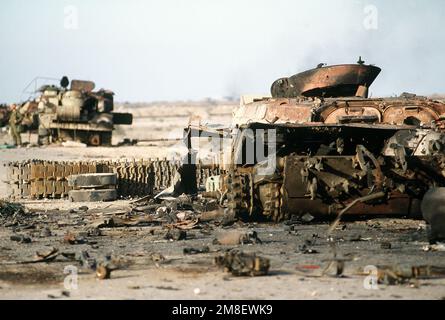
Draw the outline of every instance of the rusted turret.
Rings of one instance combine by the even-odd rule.
[[[299,73],[288,78],[280,78],[273,83],[271,90],[272,97],[277,98],[295,98],[300,96],[311,97],[349,97],[354,96],[368,98],[368,89],[382,70],[374,65],[365,65],[360,56],[360,58],[357,64],[347,64],[328,66],[324,66],[324,64],[319,64],[316,68]]]

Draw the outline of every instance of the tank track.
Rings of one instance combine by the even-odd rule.
[[[62,162],[54,161],[30,160],[19,162],[11,162],[7,164],[7,175],[10,197],[14,199],[62,199],[68,197],[68,192],[73,189],[68,184],[68,176],[77,174],[98,173],[116,173],[118,177],[117,186],[118,196],[123,198],[152,195],[170,186],[178,169],[181,165],[181,161],[162,159],[157,159],[141,160],[95,161],[68,161]],[[205,185],[206,179],[211,176],[220,174],[221,170],[215,165],[202,165],[200,162],[197,166],[197,179],[198,187]]]
[[[251,205],[252,201],[251,194],[249,186],[250,184],[248,175],[243,175],[232,172],[228,175],[228,192],[227,196],[228,202],[229,215],[235,217],[243,219],[248,219],[253,209]]]
[[[262,218],[270,221],[279,222],[289,218],[281,209],[282,205],[282,183],[270,182],[257,186],[253,186],[251,177],[247,174],[243,174],[231,172],[229,175],[228,186],[228,207],[232,216],[237,217],[243,220],[250,220],[253,216]],[[258,199],[253,195],[258,194],[260,198]],[[254,188],[258,188],[258,192],[254,192]]]

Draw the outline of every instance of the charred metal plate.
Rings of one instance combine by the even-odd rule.
[[[131,125],[133,122],[133,115],[130,113],[112,113],[113,119],[113,123],[116,125]]]
[[[360,203],[360,202],[355,205],[344,214],[348,215],[412,215],[417,214],[420,210],[418,201],[416,199],[412,199],[404,195],[395,195],[384,202],[375,204]],[[309,213],[315,216],[330,215],[336,215],[342,209],[348,205],[350,201],[348,203],[340,204],[331,204],[324,202],[320,199],[313,200],[306,198],[288,198],[283,200],[283,209],[292,214],[303,215],[301,214]]]
[[[290,156],[285,158],[283,189],[282,209],[288,214],[300,214],[309,213],[315,215],[323,215],[336,214],[357,198],[365,196],[371,192],[367,179],[362,174],[361,170],[355,167],[354,157],[308,157]],[[387,198],[371,203],[359,202],[346,212],[351,215],[370,215],[387,214],[408,215],[419,212],[419,202],[406,195],[393,191]]]
[[[354,96],[360,86],[369,87],[374,81],[381,71],[381,69],[375,66],[359,64],[350,64],[348,65],[340,65],[316,68],[295,75],[288,78],[281,78],[274,82],[272,86],[271,91],[273,97],[295,97],[299,96],[318,97],[322,96],[329,97]]]
[[[303,197],[308,196],[308,183],[311,177],[316,177],[318,181],[323,183],[323,185],[329,188],[335,188],[340,185],[347,185],[353,188],[359,188],[358,182],[354,181],[359,175],[360,171],[354,168],[354,158],[350,156],[346,157],[297,157],[290,156],[285,158],[284,187],[286,194],[290,197]],[[308,168],[308,163],[311,163]]]
[[[285,198],[305,197],[307,193],[307,184],[303,182],[302,170],[304,169],[304,162],[301,161],[301,157],[286,157],[285,159],[284,178],[283,183],[284,181],[284,194]]]

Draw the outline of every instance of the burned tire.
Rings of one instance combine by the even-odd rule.
[[[94,173],[92,174],[86,174],[72,175],[68,177],[68,185],[76,189],[81,188],[103,188],[109,186],[113,186],[117,184],[117,173]]]
[[[98,133],[94,134],[91,134],[88,138],[88,144],[91,146],[100,146],[102,142],[101,137],[102,136]]]
[[[71,190],[68,195],[71,202],[94,202],[113,201],[117,199],[117,189],[101,189],[99,190]]]
[[[445,240],[445,188],[433,188],[426,193],[422,201],[421,207],[423,218],[428,222],[429,226],[428,238],[430,242],[434,242],[438,241]]]

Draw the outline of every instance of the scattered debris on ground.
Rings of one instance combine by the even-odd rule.
[[[254,253],[245,253],[241,251],[236,250],[232,250],[227,252],[222,256],[215,257],[215,262],[217,266],[223,267],[225,271],[232,273],[232,275],[237,276],[263,276],[268,274],[270,266],[270,260],[264,257],[258,256]]]
[[[399,264],[391,266],[378,266],[378,282],[384,284],[390,285],[394,285],[406,283],[415,280],[424,279],[445,278],[445,266],[429,266],[427,265],[419,266],[404,264]]]

